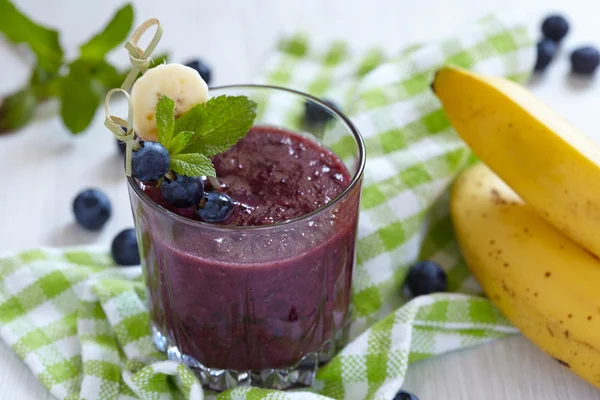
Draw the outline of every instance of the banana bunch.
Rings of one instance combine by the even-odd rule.
[[[452,67],[444,67],[437,73],[432,87],[445,109],[451,124],[484,164],[475,165],[462,173],[454,183],[451,196],[451,214],[460,247],[469,267],[488,296],[521,332],[537,345],[590,383],[600,388],[600,240],[600,147],[569,124],[522,87],[505,79],[485,77]]]

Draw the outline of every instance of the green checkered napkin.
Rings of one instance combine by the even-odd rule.
[[[439,104],[428,88],[434,69],[447,62],[479,71],[525,81],[533,65],[534,50],[526,28],[512,17],[498,16],[485,18],[459,36],[435,44],[411,48],[393,56],[378,48],[358,53],[343,42],[317,43],[299,35],[282,41],[270,59],[261,82],[290,87],[335,100],[350,115],[366,139],[368,156],[364,184],[354,280],[354,318],[351,343],[318,373],[315,385],[311,389],[283,392],[241,387],[221,394],[203,392],[191,371],[158,353],[151,340],[145,294],[139,267],[114,269],[105,249],[36,249],[0,259],[0,335],[24,361],[53,395],[61,399],[255,399],[392,399],[401,386],[409,363],[515,333],[515,330],[486,299],[472,295],[480,292],[459,254],[448,215],[447,188],[458,171],[474,159],[451,128]],[[452,293],[419,297],[407,303],[400,290],[408,266],[417,259],[433,259],[445,267]],[[275,106],[282,120],[296,118],[301,110]],[[348,145],[343,140],[329,145],[343,157]]]

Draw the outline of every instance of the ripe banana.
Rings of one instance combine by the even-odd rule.
[[[564,235],[540,216],[484,164],[478,164],[463,172],[454,183],[451,195],[451,214],[460,247],[469,267],[489,297],[503,313],[521,332],[538,346],[592,384],[600,388],[600,276],[600,260]]]
[[[196,105],[208,101],[208,86],[196,70],[181,64],[171,63],[156,66],[145,73],[137,80],[133,86],[131,95],[134,112],[134,128],[137,134],[142,140],[157,141],[158,135],[155,114],[157,103],[164,94],[175,102],[175,118],[180,116]]]
[[[522,86],[501,78],[484,77],[458,68],[444,67],[436,75],[433,86],[434,91],[442,103],[452,125],[477,156],[495,172],[529,204],[561,231],[600,257],[600,147],[542,103]]]

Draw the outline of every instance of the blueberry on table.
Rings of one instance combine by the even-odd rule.
[[[549,39],[544,39],[537,43],[537,58],[535,66],[535,71],[541,71],[545,70],[552,60],[556,52],[556,44],[553,40]]]
[[[210,85],[211,80],[212,76],[212,72],[210,66],[208,65],[200,59],[196,59],[189,62],[185,64],[185,65],[194,69],[199,73],[202,78],[207,84],[208,85]]]
[[[432,261],[420,261],[411,266],[406,279],[406,283],[412,295],[416,297],[417,296],[438,292],[443,292],[447,290],[447,279],[445,271],[440,266],[440,265]]]
[[[310,123],[319,124],[325,123],[333,117],[329,111],[319,104],[312,101],[307,101],[305,104],[305,120]],[[333,101],[325,99],[322,99],[322,101],[334,109],[338,109],[337,105]]]
[[[162,195],[169,204],[177,208],[186,208],[198,204],[202,199],[204,195],[204,185],[201,177],[193,177],[178,175],[175,180],[164,179],[160,187]]]
[[[226,194],[219,192],[206,192],[205,198],[197,208],[196,212],[200,218],[206,222],[212,223],[217,222],[221,222],[225,220],[230,216],[234,209],[234,204],[231,198]]]
[[[599,51],[595,48],[590,46],[585,46],[577,49],[572,52],[571,56],[572,72],[579,74],[588,75],[593,74],[596,70],[600,63],[600,55]]]
[[[403,390],[400,390],[396,395],[393,400],[419,400],[418,397],[411,393]]]
[[[550,15],[543,21],[542,28],[542,32],[545,37],[551,39],[556,42],[561,41],[565,37],[569,30],[569,24],[567,20],[563,17],[559,15]]]
[[[138,265],[140,262],[140,258],[138,244],[135,230],[131,228],[122,231],[114,237],[111,247],[111,254],[116,264],[124,266]]]
[[[111,210],[112,210],[110,201],[104,193],[97,189],[86,189],[77,195],[73,202],[72,208],[77,222],[82,227],[89,230],[98,230],[104,226],[111,216]]]
[[[170,165],[170,156],[167,150],[160,143],[154,142],[144,142],[143,147],[140,148],[132,154],[132,175],[143,182],[148,182],[157,181],[165,175],[169,171]]]

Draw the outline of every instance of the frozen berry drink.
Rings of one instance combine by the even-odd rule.
[[[209,156],[217,178],[164,175],[160,180],[147,182],[132,176],[129,180],[130,194],[146,283],[155,344],[171,358],[184,362],[194,369],[205,386],[219,391],[246,384],[279,389],[311,384],[317,367],[328,361],[344,343],[350,318],[351,288],[364,153],[362,140],[350,122],[338,111],[321,102],[293,91],[259,86],[237,86],[211,89],[211,95],[241,93],[251,98],[267,99],[258,105],[259,117],[245,135],[226,151]],[[282,121],[278,115],[260,112],[282,96],[298,105],[297,123]],[[302,124],[302,111],[307,101],[331,115],[312,124]],[[171,151],[171,170],[177,157]],[[330,149],[343,149],[339,156]]]

